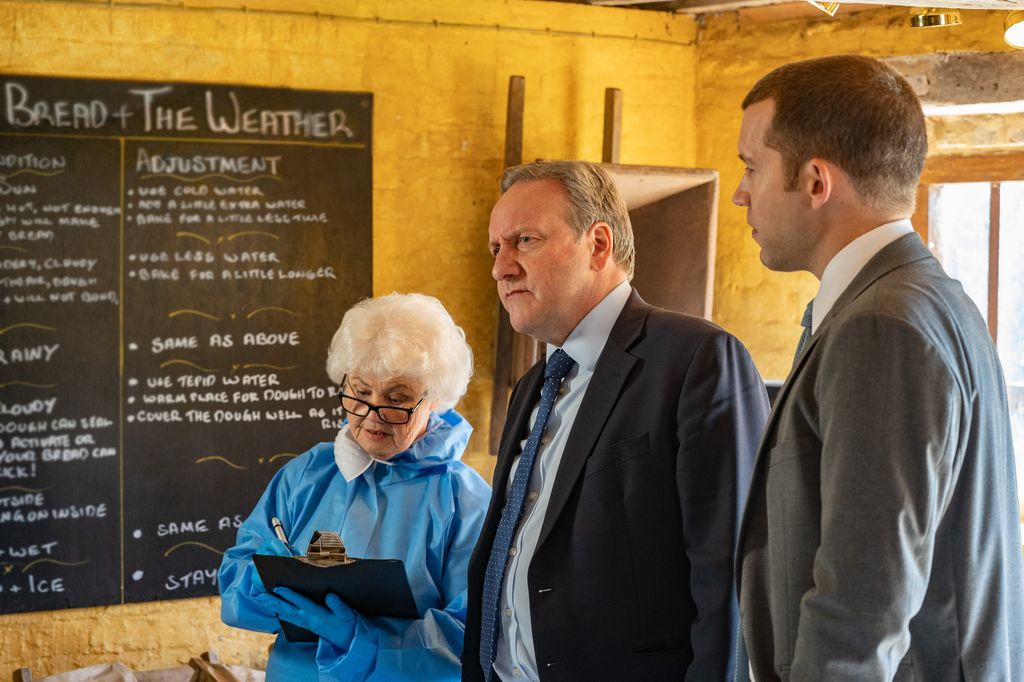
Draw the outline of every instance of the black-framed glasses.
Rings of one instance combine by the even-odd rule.
[[[410,408],[374,405],[358,398],[343,393],[347,376],[342,380],[342,386],[336,395],[339,399],[342,407],[346,412],[358,417],[365,417],[372,411],[376,412],[382,422],[397,425],[405,424],[409,422],[413,414],[426,398],[421,398],[415,405]]]

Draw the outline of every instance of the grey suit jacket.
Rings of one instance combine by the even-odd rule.
[[[739,537],[737,574],[743,632],[756,680],[923,680],[1024,680],[1024,578],[1010,425],[1003,374],[984,321],[957,281],[949,278],[915,233],[901,238],[881,250],[849,285],[808,343],[779,394],[760,447]]]

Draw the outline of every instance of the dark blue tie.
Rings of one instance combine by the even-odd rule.
[[[482,603],[480,650],[479,660],[486,681],[492,678],[500,619],[500,600],[505,570],[515,530],[523,514],[526,493],[540,441],[562,380],[576,363],[571,357],[560,349],[554,352],[547,362],[539,407],[534,425],[523,449],[493,542],[485,574]]]
[[[813,298],[807,305],[801,323],[803,328],[793,361],[794,368],[804,348],[812,335],[813,309]]]

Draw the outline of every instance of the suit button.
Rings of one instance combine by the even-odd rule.
[[[534,490],[529,493],[528,498],[530,501],[534,501],[538,498],[539,494],[538,491]]]
[[[515,547],[511,547],[509,550],[509,556],[513,557],[516,555],[517,551]]]

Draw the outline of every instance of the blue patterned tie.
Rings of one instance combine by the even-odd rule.
[[[479,660],[486,680],[491,680],[496,652],[500,611],[500,600],[505,570],[515,530],[523,514],[526,493],[540,441],[562,380],[576,363],[571,357],[560,349],[554,352],[547,362],[539,407],[534,425],[522,452],[492,546],[485,574],[482,603],[480,650]]]
[[[807,305],[801,323],[803,328],[793,361],[794,368],[804,348],[812,335],[813,307],[814,300],[812,299]]]

